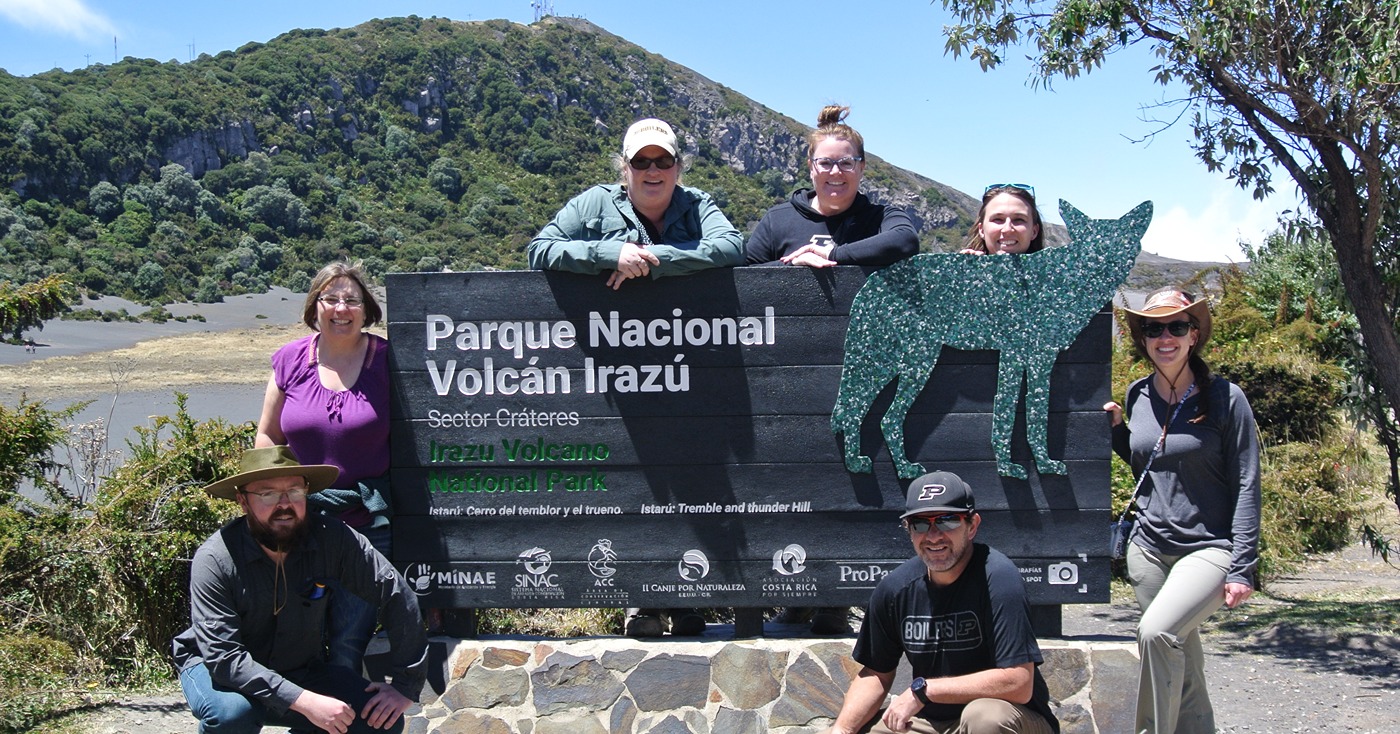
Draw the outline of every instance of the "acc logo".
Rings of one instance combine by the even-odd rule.
[[[929,500],[939,496],[946,492],[946,486],[942,484],[926,484],[922,486],[918,500]]]
[[[546,573],[552,564],[552,557],[550,552],[538,547],[534,547],[519,554],[517,562],[522,564],[527,572],[534,575],[542,575]]]
[[[805,571],[806,552],[802,545],[796,544],[791,544],[775,552],[773,559],[772,570],[784,576],[796,575]]]
[[[596,579],[610,579],[616,572],[615,563],[617,559],[617,554],[612,548],[612,541],[608,539],[599,539],[590,550],[587,560],[587,568]]]
[[[690,581],[697,581],[707,576],[710,570],[710,566],[706,555],[698,549],[692,549],[685,552],[678,564],[678,573],[683,580]]]

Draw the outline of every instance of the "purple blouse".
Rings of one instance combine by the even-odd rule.
[[[370,333],[365,363],[354,385],[344,392],[327,389],[319,380],[316,347],[319,333],[285,344],[272,357],[275,383],[285,396],[279,424],[288,444],[302,464],[331,464],[341,469],[333,488],[354,488],[359,481],[384,474],[389,469],[389,382],[386,340]],[[351,524],[352,517],[342,517]],[[361,506],[358,512],[368,515]]]

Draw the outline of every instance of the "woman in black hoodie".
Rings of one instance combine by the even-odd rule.
[[[865,265],[884,266],[918,253],[918,237],[908,213],[901,207],[873,203],[858,190],[865,167],[862,135],[843,122],[850,108],[829,104],[819,115],[818,126],[809,137],[808,167],[813,187],[796,190],[788,202],[772,207],[759,222],[746,245],[747,264],[780,264],[826,267],[837,265]]]

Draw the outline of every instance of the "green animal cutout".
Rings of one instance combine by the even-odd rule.
[[[1152,202],[1145,202],[1118,220],[1092,220],[1063,200],[1059,207],[1071,238],[1069,245],[1022,255],[927,254],[914,256],[871,274],[852,302],[840,387],[831,420],[832,431],[844,438],[844,462],[849,472],[871,473],[871,458],[860,454],[860,426],[879,392],[898,377],[894,400],[880,421],[883,435],[900,477],[908,480],[924,473],[924,467],[908,460],[904,446],[904,424],[908,411],[931,376],[944,345],[966,350],[993,349],[1001,352],[991,440],[1000,475],[1026,479],[1026,469],[1010,460],[1011,437],[1023,378],[1026,386],[1027,438],[1040,474],[1065,474],[1065,463],[1049,458],[1046,437],[1051,369],[1059,351],[1068,348],[1091,318],[1109,301],[1132,267],[1152,215]]]

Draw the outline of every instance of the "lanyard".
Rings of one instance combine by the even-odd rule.
[[[1188,388],[1174,409],[1170,418],[1162,427],[1162,432],[1158,439],[1136,484],[1133,498],[1120,516],[1120,520],[1126,517],[1129,511],[1135,509],[1137,500],[1140,495],[1141,489],[1149,471],[1151,465],[1156,456],[1163,450],[1168,430],[1170,426],[1176,419],[1184,404],[1196,387],[1194,381]]]

